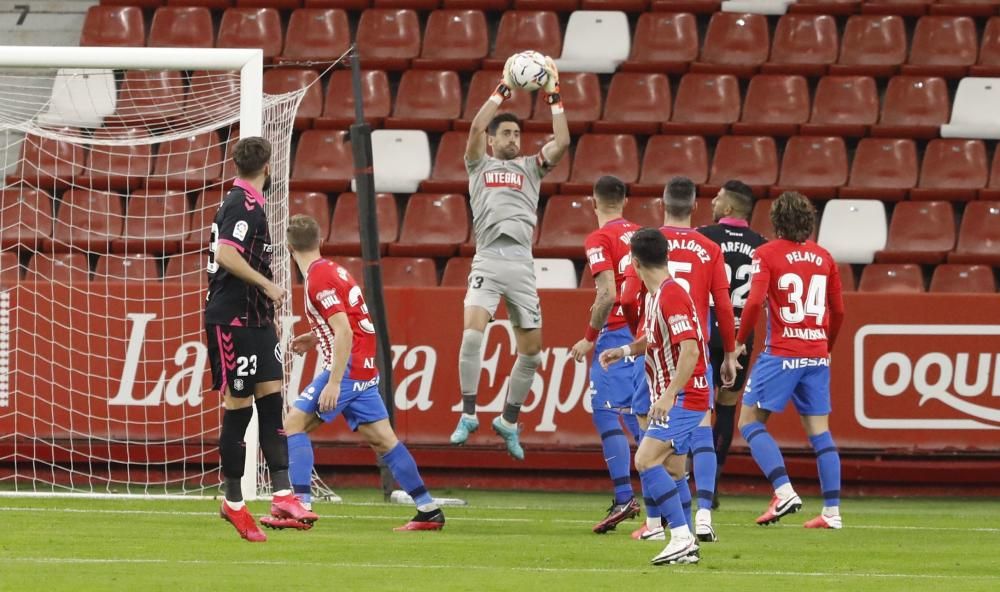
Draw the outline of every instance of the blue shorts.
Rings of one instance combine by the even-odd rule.
[[[775,412],[782,412],[791,398],[799,415],[829,415],[831,411],[830,392],[830,377],[829,360],[825,358],[784,358],[763,351],[753,367],[743,395],[743,404]]]
[[[597,340],[590,372],[590,392],[592,399],[592,409],[627,409],[631,407],[633,396],[633,367],[635,363],[634,359],[630,357],[611,366],[606,371],[600,366],[599,359],[602,352],[624,346],[632,343],[633,338],[628,328],[624,327],[613,331],[602,330]]]
[[[675,406],[669,412],[665,421],[651,422],[645,433],[645,437],[650,437],[671,444],[678,454],[687,454],[691,448],[691,441],[694,431],[702,421],[705,416],[705,411],[694,411]]]
[[[635,361],[633,367],[633,388],[632,413],[636,415],[647,415],[651,405],[649,388],[645,370],[645,359],[643,355],[635,356]]]
[[[389,418],[378,388],[379,378],[364,382],[344,378],[341,383],[341,391],[336,408],[325,413],[318,412],[320,394],[330,380],[330,370],[323,370],[299,396],[292,406],[309,415],[318,415],[324,422],[329,423],[342,413],[352,431],[357,431],[358,426]]]

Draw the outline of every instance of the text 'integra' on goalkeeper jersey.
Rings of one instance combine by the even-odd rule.
[[[748,223],[743,219],[724,217],[717,224],[701,227],[697,230],[719,245],[721,249],[729,282],[730,295],[738,326],[739,318],[750,290],[753,258],[757,248],[766,242],[765,238],[749,228]]]
[[[470,204],[473,216],[473,231],[477,246],[484,247],[493,243],[502,236],[507,236],[530,251],[533,243],[534,230],[537,223],[537,213],[541,180],[548,171],[541,154],[526,156],[505,160],[486,155],[475,161],[466,160],[466,167],[469,177]]]

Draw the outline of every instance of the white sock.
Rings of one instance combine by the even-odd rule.
[[[230,509],[237,511],[245,507],[245,501],[232,502],[234,501],[225,500],[225,502]]]
[[[787,499],[796,494],[790,483],[786,483],[775,490],[775,495],[780,499]]]
[[[661,517],[651,517],[647,516],[646,521],[646,529],[652,531],[662,527]]]
[[[517,427],[518,426],[507,421],[501,416],[500,419],[501,424],[508,428],[512,429],[516,429]]]
[[[435,503],[432,503],[420,505],[417,506],[417,509],[419,512],[428,513],[438,510],[439,506]]]
[[[276,497],[280,497],[287,496],[291,494],[291,490],[289,489],[284,489],[276,491],[273,495]]]
[[[696,511],[695,518],[696,522],[706,522],[711,523],[711,516],[712,518],[711,510],[703,508],[701,508]]]
[[[672,540],[679,539],[686,539],[691,537],[691,532],[686,523],[682,525],[671,529],[670,530]]]
[[[832,506],[828,507],[824,506],[822,510],[822,515],[828,517],[832,517],[839,516],[839,506]]]

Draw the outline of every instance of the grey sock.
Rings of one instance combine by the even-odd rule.
[[[476,405],[476,397],[482,365],[482,346],[484,334],[479,331],[468,329],[463,332],[459,358],[459,374],[463,405],[463,413],[474,416]]]
[[[532,385],[536,372],[541,360],[541,356],[537,354],[533,355],[518,354],[518,357],[511,371],[509,389],[503,414],[503,419],[510,423],[516,423],[521,406],[526,399]]]

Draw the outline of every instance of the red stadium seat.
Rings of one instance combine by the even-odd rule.
[[[509,10],[504,12],[498,25],[494,47],[491,57],[483,62],[483,68],[502,68],[508,57],[520,51],[533,50],[552,57],[561,55],[562,47],[562,36],[558,16],[552,11],[531,11]]]
[[[917,157],[915,142],[909,139],[893,139],[865,138],[860,141],[855,150],[848,185],[840,189],[838,196],[848,198],[870,198],[886,200],[899,200],[904,198],[908,191],[917,184]]]
[[[674,176],[685,176],[692,179],[697,184],[704,183],[708,177],[708,153],[704,138],[700,136],[670,136],[662,135],[651,137],[646,146],[643,159],[641,175],[637,183],[632,185],[631,192],[638,195],[654,195],[661,196],[666,183]]]
[[[482,11],[474,10],[436,10],[429,15],[423,38],[435,41],[425,42],[420,57],[412,62],[414,67],[438,70],[457,70],[464,71],[477,69],[487,55],[489,48],[489,37],[486,19]]]
[[[529,10],[544,10],[562,13],[572,12],[578,8],[579,0],[513,0],[513,7],[518,10],[526,11]]]
[[[785,147],[778,185],[771,188],[770,195],[775,198],[785,191],[793,190],[801,192],[814,199],[827,199],[836,197],[837,189],[846,184],[848,173],[847,151],[843,139],[839,137],[796,136],[789,139]]]
[[[186,86],[181,72],[174,70],[130,70],[125,72],[122,84],[119,89],[116,115],[124,124],[147,125],[157,121],[172,120],[183,116],[186,106]]]
[[[151,145],[144,143],[134,142],[125,144],[105,145],[93,144],[87,154],[85,166],[82,175],[76,180],[79,185],[102,191],[134,189],[143,183],[149,176],[152,164]],[[122,138],[139,139],[149,137],[143,128],[117,129],[100,128],[93,131],[95,138]]]
[[[931,281],[929,291],[937,293],[993,293],[997,291],[996,282],[993,271],[990,267],[983,265],[943,264],[935,268]]]
[[[350,142],[344,131],[306,130],[300,137],[295,154],[290,181],[290,188],[294,190],[323,191],[345,191],[354,175],[353,159]]]
[[[560,189],[563,193],[578,194],[590,194],[597,179],[604,175],[614,175],[627,184],[635,182],[639,176],[639,150],[634,136],[630,134],[611,135],[599,134],[585,134],[577,142],[570,181],[562,184]]]
[[[732,125],[732,132],[736,134],[787,136],[797,134],[799,124],[807,122],[810,112],[809,86],[805,78],[797,75],[772,75],[764,74],[753,77],[749,83],[740,121]]]
[[[1000,200],[1000,149],[998,149],[995,154],[992,162],[990,179],[986,187],[979,192],[979,198],[986,200]]]
[[[557,191],[559,185],[569,179],[570,175],[572,156],[572,147],[566,153],[554,169],[553,169],[542,179],[541,190],[542,195],[548,195]],[[532,132],[522,133],[521,140],[521,154],[526,155],[538,154],[542,148],[550,139],[551,131],[547,132]]]
[[[511,4],[510,0],[442,0],[442,7],[448,9],[465,9],[491,11],[506,11]]]
[[[771,137],[725,136],[720,139],[716,146],[708,183],[700,187],[700,195],[714,196],[724,183],[732,179],[739,179],[754,189],[755,195],[762,196],[766,191],[766,187],[775,183],[778,175],[778,166],[775,142]]]
[[[651,7],[653,11],[676,12],[689,12],[701,14],[711,14],[717,12],[721,6],[721,0],[651,0]]]
[[[347,129],[355,121],[353,89],[350,70],[336,70],[330,76],[329,86],[323,108],[323,116],[316,120],[315,126],[321,128]],[[391,111],[391,96],[387,74],[383,71],[361,71],[361,86],[362,102],[365,120],[374,127],[380,127]]]
[[[975,201],[967,203],[963,216],[959,232],[959,236],[955,252],[949,255],[948,263],[977,263],[995,266],[1000,265],[1000,201]]]
[[[643,227],[660,227],[663,223],[664,211],[662,199],[658,197],[629,197],[624,208],[623,216],[630,221]],[[590,275],[585,273],[584,276]]]
[[[110,243],[122,235],[124,220],[122,198],[119,194],[81,189],[73,189],[63,194],[53,234],[54,251],[74,249],[90,252],[103,253],[109,251]]]
[[[442,132],[450,129],[452,121],[460,117],[462,106],[462,93],[460,79],[455,71],[417,70],[409,70],[403,73],[396,95],[396,101],[392,117],[385,120],[386,128],[407,129],[421,129],[429,131]]]
[[[301,192],[291,191],[289,195],[289,216],[300,214],[308,215],[318,222],[320,230],[320,238],[322,242],[326,241],[330,233],[331,213],[328,196],[324,193],[314,192]]]
[[[337,199],[334,210],[329,238],[323,249],[324,253],[340,255],[361,255],[357,194],[353,193],[342,193]],[[383,254],[387,245],[396,241],[399,233],[398,210],[394,195],[385,193],[378,193],[375,200],[376,214],[378,219],[379,239]]]
[[[87,11],[82,30],[80,40],[80,46],[145,47],[146,36],[145,25],[142,10],[136,6],[90,6]]]
[[[333,62],[347,51],[351,44],[351,32],[346,12],[342,9],[326,8],[307,8],[295,10],[291,15],[288,26],[285,44],[278,62],[282,63],[299,62]],[[339,74],[335,70],[334,75]]]
[[[463,288],[468,285],[468,277],[471,272],[472,258],[468,257],[450,257],[445,266],[441,282],[441,287],[458,287]]]
[[[741,108],[741,101],[738,81],[734,76],[727,74],[706,74],[692,73],[682,77],[676,95],[671,121],[660,126],[663,133],[684,135],[689,134],[722,135],[728,131],[730,125],[739,119]]]
[[[767,73],[785,74],[822,75],[830,65],[836,62],[839,51],[839,36],[834,18],[828,15],[800,14],[786,14],[779,19],[775,33],[768,62],[761,66],[761,71]]]
[[[431,177],[420,184],[421,191],[430,192],[467,192],[469,183],[468,175],[464,163],[464,155],[468,137],[466,132],[460,131],[451,131],[442,135],[434,161]]]
[[[80,144],[27,134],[21,144],[21,160],[16,178],[8,178],[8,183],[15,183],[21,179],[33,186],[49,190],[61,188],[69,184],[82,173],[85,157],[84,149]],[[76,131],[65,127],[62,131],[72,136]]]
[[[938,0],[928,8],[931,15],[961,15],[983,17],[987,17],[995,13],[1000,5],[1000,0]]]
[[[113,242],[112,251],[119,253],[142,253],[169,254],[176,253],[190,228],[187,209],[187,198],[184,192],[164,190],[155,191],[141,190],[132,194],[127,204],[125,222],[121,240]]]
[[[371,4],[370,0],[304,0],[302,5],[306,8],[320,8],[324,9],[329,8],[348,10],[361,11],[369,7]]]
[[[879,109],[879,96],[874,78],[864,76],[826,76],[819,80],[809,122],[800,126],[800,133],[812,135],[837,135],[853,137],[865,135],[869,126],[873,125],[877,121]]]
[[[944,200],[963,201],[975,199],[979,190],[986,186],[988,177],[988,161],[984,143],[980,140],[935,139],[929,142],[925,151],[918,186],[910,191],[911,200]]]
[[[440,4],[440,0],[372,0],[373,7],[378,8],[400,8],[427,11],[437,9]]]
[[[168,6],[196,6],[203,7],[215,10],[223,10],[232,6],[233,4],[233,0],[165,0],[165,4]]]
[[[714,223],[713,217],[712,198],[710,197],[696,198],[695,207],[691,219],[691,225],[695,228],[712,224]]]
[[[770,210],[774,199],[759,199],[755,201],[753,210],[750,221],[750,228],[770,240],[774,238],[773,227],[770,220]]]
[[[404,70],[408,68],[411,60],[419,55],[421,47],[421,35],[418,18],[415,11],[408,9],[368,9],[363,12],[358,25],[356,37],[356,46],[361,58],[362,66],[367,69]]]
[[[17,246],[22,246],[32,249],[38,249],[48,242],[53,230],[53,208],[52,199],[46,192],[21,185],[0,188],[0,245],[4,250]]]
[[[691,72],[728,73],[743,77],[753,75],[767,59],[769,51],[769,34],[767,18],[763,15],[719,12],[712,15],[704,40],[698,61],[691,64]]]
[[[866,0],[862,6],[862,12],[869,14],[884,14],[919,17],[927,13],[927,7],[936,0]]]
[[[907,38],[903,19],[895,15],[853,15],[848,20],[841,41],[841,49],[837,64],[830,65],[830,74],[846,75],[887,76],[896,72],[907,56]]]
[[[883,264],[875,263],[868,265],[864,268],[858,288],[860,292],[916,293],[924,293],[924,279],[920,267],[915,264]]]
[[[25,280],[39,282],[49,282],[62,285],[87,282],[90,278],[90,263],[86,254],[78,253],[67,253],[51,255],[43,253],[36,253],[30,260]]]
[[[319,74],[313,69],[272,68],[265,71],[263,79],[263,89],[266,94],[282,94],[296,91],[302,88],[307,89],[297,110],[294,125],[295,129],[301,129],[311,127],[314,120],[321,115],[324,100],[322,85],[319,80]]]
[[[979,46],[975,23],[970,17],[938,16],[929,16],[919,19],[914,33],[908,63],[902,67],[902,72],[906,74],[959,78],[967,74],[968,68],[976,63]]]
[[[168,6],[158,8],[154,14],[150,28],[149,37],[147,43],[148,47],[175,47],[208,48],[213,47],[215,38],[211,12],[205,6],[178,7]]]
[[[624,71],[636,71],[677,74],[687,71],[689,64],[697,59],[699,50],[699,42],[697,22],[693,14],[685,13],[657,13],[648,12],[641,14],[637,22],[629,59],[619,67]]]
[[[203,285],[207,285],[207,277],[206,268],[208,259],[206,253],[185,253],[170,257],[167,261],[164,274],[164,282],[170,282]]]
[[[201,114],[228,110],[231,106],[239,101],[240,89],[240,77],[238,71],[194,71],[192,75],[190,88],[185,96],[183,94],[184,112]],[[135,121],[131,124],[141,127],[144,122]],[[170,92],[177,93],[176,89]]]
[[[144,254],[114,255],[109,254],[99,257],[93,281],[106,282],[148,282],[160,280],[158,268],[157,259],[151,255]]]
[[[885,249],[876,253],[875,260],[881,263],[911,263],[932,264],[942,262],[955,245],[956,237],[956,223],[952,204],[943,201],[921,202],[904,201],[896,205],[890,222]]]
[[[857,288],[857,283],[853,269],[850,264],[844,263],[838,263],[838,269],[841,280],[842,290],[844,292],[854,292]]]
[[[408,200],[398,242],[389,245],[389,254],[395,256],[449,257],[456,253],[459,245],[465,242],[469,235],[469,214],[466,197],[459,194],[413,194]]]
[[[438,287],[436,267],[433,260],[426,258],[394,257],[388,257],[381,260],[383,282],[386,287],[415,288],[424,287]]]
[[[272,7],[281,10],[292,10],[301,7],[303,4],[302,0],[236,0],[235,4],[239,7],[257,8],[264,7]]]
[[[465,105],[461,119],[455,122],[455,129],[466,130],[471,126],[471,122],[480,108],[491,95],[500,81],[501,72],[494,70],[482,70],[474,73],[469,84]],[[522,121],[530,119],[533,107],[532,94],[525,92],[512,93],[512,98],[504,102],[498,109],[498,113],[512,112]]]
[[[222,48],[259,48],[263,50],[265,60],[270,60],[281,53],[283,45],[283,29],[279,12],[274,8],[230,8],[225,11],[221,20],[216,46]]]
[[[643,12],[648,8],[649,0],[581,0],[581,4],[580,8],[583,10],[601,10],[610,11],[612,10],[633,13],[638,13]]]
[[[586,132],[592,122],[600,119],[602,108],[602,93],[597,75],[589,72],[568,72],[560,74],[560,93],[571,132],[577,135]],[[552,129],[550,108],[544,101],[544,93],[536,93],[537,97],[533,118],[524,124],[524,129],[530,131],[542,131],[550,133]]]
[[[600,133],[629,133],[652,134],[658,130],[662,122],[669,120],[671,112],[671,94],[669,82],[665,74],[630,72],[620,72],[613,77],[608,91],[602,120],[593,123],[593,131]]]
[[[12,287],[17,284],[20,280],[22,268],[20,262],[20,257],[18,252],[14,250],[0,252],[0,287],[7,288]],[[37,255],[41,257],[46,255]]]
[[[188,223],[188,231],[182,246],[182,251],[201,251],[207,248],[210,241],[210,228],[221,204],[225,191],[223,187],[213,187],[199,194],[196,199],[195,206]]]
[[[988,20],[984,29],[977,63],[969,67],[969,75],[981,77],[1000,77],[1000,17],[993,17]]]
[[[187,136],[173,140],[159,146],[157,155],[154,161],[153,175],[145,186],[152,188],[167,188],[187,191],[196,190],[219,181],[222,170],[223,146],[215,131],[192,136]]]
[[[547,202],[538,233],[538,240],[534,250],[535,257],[558,257],[581,258],[585,255],[584,241],[591,232],[598,228],[593,199],[589,197],[559,195],[551,197]]]
[[[906,76],[896,76],[890,80],[886,90],[879,124],[871,128],[871,135],[886,137],[910,137],[930,139],[939,136],[940,126],[948,122],[950,115],[950,104],[947,85],[943,79],[938,77]]]

